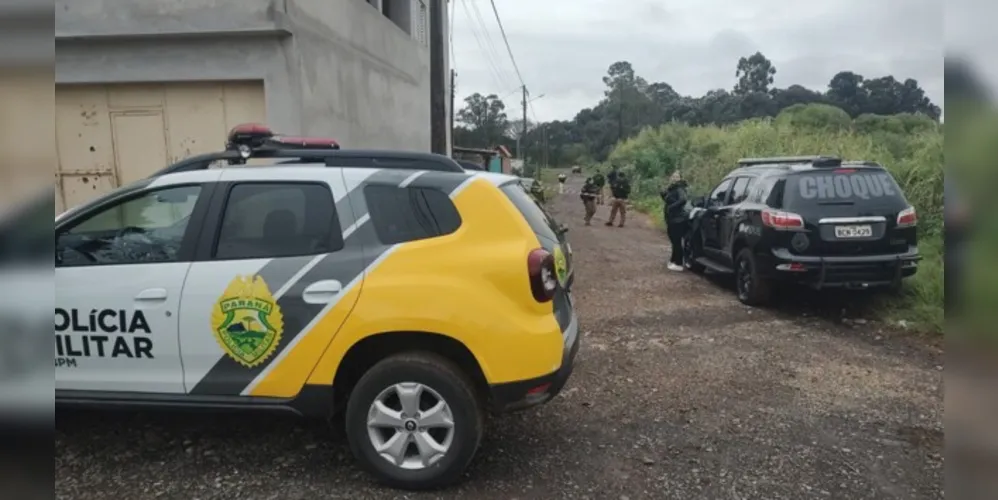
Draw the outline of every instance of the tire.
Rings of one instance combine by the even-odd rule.
[[[772,284],[767,280],[760,278],[755,257],[751,250],[744,247],[737,255],[735,263],[735,281],[737,297],[743,304],[751,306],[761,306],[768,305],[772,299]]]
[[[690,235],[683,238],[683,263],[684,267],[695,273],[702,273],[705,267],[694,260],[699,256],[699,246],[689,237],[694,235]]]
[[[353,389],[348,401],[345,420],[347,437],[351,450],[362,467],[380,481],[391,487],[406,490],[423,490],[440,488],[457,482],[475,455],[483,435],[484,417],[481,403],[470,380],[458,367],[443,357],[430,353],[413,352],[394,355],[379,362],[364,374]],[[409,415],[397,428],[369,429],[368,420],[378,399],[389,409],[405,411],[398,394],[410,395],[421,387],[423,393],[414,400],[419,404],[419,414],[427,414],[435,402],[442,401],[449,413],[433,413],[452,423],[450,429],[430,425],[425,432],[420,432],[423,423]],[[384,444],[397,434],[408,443],[397,448],[402,450],[403,465],[390,461],[376,450],[375,443]],[[442,457],[434,457],[420,464],[420,448],[429,449],[426,438],[416,439],[432,433],[433,443],[447,448]]]

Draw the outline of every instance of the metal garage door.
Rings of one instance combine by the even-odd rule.
[[[258,81],[245,82],[218,82],[90,85],[58,85],[55,92],[58,165],[56,176],[56,213],[61,212],[120,186],[145,177],[171,163],[193,155],[219,150],[223,147],[228,130],[240,122],[266,122],[263,82]]]

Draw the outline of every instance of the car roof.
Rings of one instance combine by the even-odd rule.
[[[745,166],[737,167],[728,173],[725,177],[754,176],[787,175],[804,172],[827,171],[843,168],[869,170],[886,170],[883,166],[875,162],[859,160],[857,161],[844,161],[839,165],[833,167],[825,166],[815,166],[811,162],[803,161],[799,162],[769,163],[756,164]]]

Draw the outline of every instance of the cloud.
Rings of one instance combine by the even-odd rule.
[[[754,0],[746,3],[727,0],[668,1],[634,0],[497,0],[497,6],[523,78],[533,95],[546,94],[531,104],[540,120],[571,119],[581,108],[594,106],[603,95],[602,77],[611,63],[621,60],[630,61],[639,75],[650,81],[664,81],[686,95],[701,95],[710,89],[734,87],[737,59],[761,50],[777,67],[776,84],[782,87],[797,84],[823,91],[833,74],[848,69],[872,78],[890,74],[899,79],[916,78],[933,101],[942,105],[942,74],[943,12],[940,0],[813,0],[807,3],[788,0]],[[476,91],[508,94],[519,86],[489,4],[481,0],[452,0],[456,9],[454,40],[459,99]],[[519,110],[519,96],[507,98],[507,107]],[[982,2],[986,0],[955,0],[959,2]]]

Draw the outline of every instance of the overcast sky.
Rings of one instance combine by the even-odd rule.
[[[733,88],[738,58],[761,50],[776,66],[775,84],[781,88],[797,83],[823,92],[830,78],[840,70],[852,70],[868,78],[891,75],[899,79],[916,78],[935,104],[942,105],[943,6],[939,0],[495,0],[518,67],[532,96],[545,95],[531,103],[538,120],[571,119],[581,109],[594,106],[602,96],[604,76],[609,65],[618,60],[630,61],[638,74],[650,82],[661,81],[671,84],[681,94],[698,96],[713,88]],[[506,104],[512,118],[519,116],[518,81],[503,42],[489,0],[453,0],[453,65],[457,72],[457,108],[472,92],[497,93]],[[996,4],[993,0],[953,0],[958,2]]]

